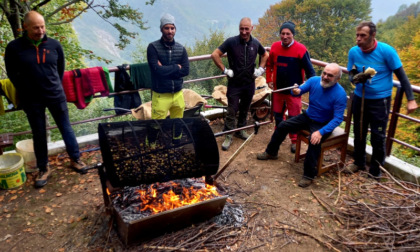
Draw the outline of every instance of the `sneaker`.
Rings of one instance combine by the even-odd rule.
[[[312,180],[304,177],[302,177],[298,184],[298,186],[304,188],[309,186],[310,184],[311,186]]]
[[[249,136],[246,132],[245,130],[242,130],[235,132],[234,136],[241,139],[246,140]]]
[[[278,158],[277,154],[276,156],[271,155],[266,152],[261,153],[257,154],[257,159],[260,160],[269,160],[267,159],[277,160]]]
[[[226,151],[227,150],[228,150],[232,142],[232,135],[226,135],[225,138],[224,142],[222,144],[222,150]]]
[[[80,159],[76,161],[72,160],[70,164],[70,168],[71,168],[75,171],[81,174],[83,174],[87,173],[86,166],[86,164],[82,161]]]
[[[291,153],[295,153],[296,151],[296,144],[294,143],[295,144],[291,144],[291,148],[290,149]]]
[[[45,171],[40,170],[37,177],[35,181],[35,186],[36,188],[40,188],[46,185],[47,183],[48,177],[49,177],[51,173],[51,169],[49,165],[48,164]]]
[[[356,173],[358,171],[363,169],[357,165],[353,163],[354,164],[351,164],[345,167],[342,171],[343,173],[350,174]]]

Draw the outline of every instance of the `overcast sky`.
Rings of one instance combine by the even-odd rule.
[[[372,21],[376,23],[378,21],[381,19],[385,21],[387,17],[394,15],[395,15],[401,5],[405,4],[408,6],[412,4],[412,3],[416,3],[420,0],[396,0],[398,1],[392,0],[373,0],[371,1],[372,13]]]

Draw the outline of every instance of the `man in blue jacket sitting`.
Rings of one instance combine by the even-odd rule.
[[[304,174],[298,185],[305,188],[311,184],[317,173],[317,160],[321,151],[321,144],[342,121],[347,102],[347,97],[344,89],[338,82],[342,76],[342,71],[339,65],[335,63],[331,63],[326,66],[323,71],[321,76],[316,76],[312,77],[299,87],[292,90],[292,95],[301,95],[307,92],[310,92],[309,101],[309,105],[306,112],[282,122],[277,127],[265,151],[257,155],[258,160],[278,159],[278,152],[280,146],[290,131],[307,130],[311,133],[309,144],[304,164]]]

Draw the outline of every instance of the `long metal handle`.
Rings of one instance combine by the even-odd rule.
[[[251,141],[255,134],[256,133],[252,133],[242,144],[228,160],[218,172],[213,178],[213,181],[217,179],[224,171],[234,159],[240,152],[247,143]]]
[[[113,108],[104,108],[103,111],[111,111],[115,110],[115,111],[119,110],[127,112],[132,112],[130,111],[132,110],[123,108],[117,107]]]
[[[298,84],[294,84],[293,86],[285,88],[274,90],[273,89],[272,93],[276,93],[289,90],[296,88],[300,87],[299,86]]]

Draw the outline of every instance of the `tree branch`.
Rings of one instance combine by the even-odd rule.
[[[47,4],[52,0],[44,0],[44,1],[36,5],[31,9],[36,10],[37,10],[42,6]]]
[[[71,23],[72,21],[78,17],[83,14],[83,12],[90,8],[90,5],[87,6],[87,7],[82,10],[72,18],[61,22],[51,23],[48,24],[53,25],[59,25],[67,23]]]
[[[70,1],[63,5],[58,7],[51,13],[46,16],[48,20],[49,17],[50,18],[63,9],[73,4],[75,4],[79,2],[82,2],[82,0],[73,0],[71,1]],[[92,3],[95,1],[93,0],[91,2],[86,5],[88,5],[87,8],[90,8]]]

